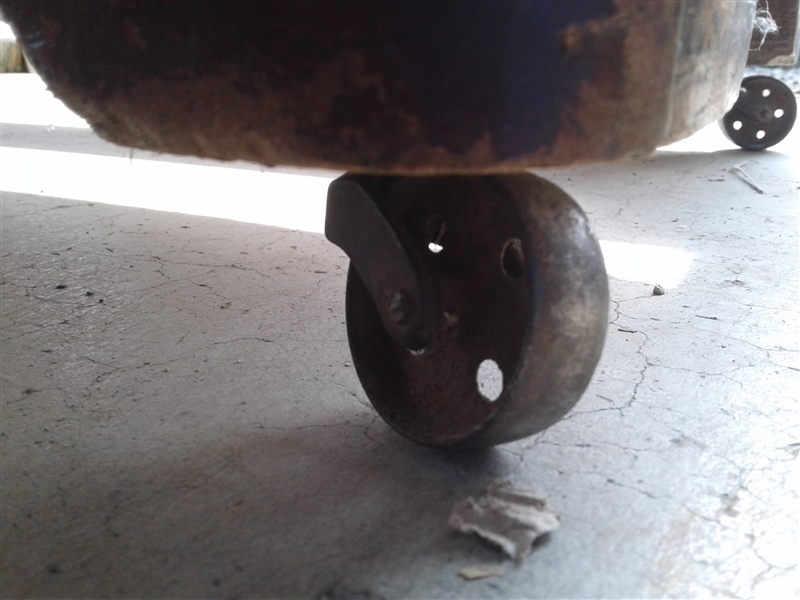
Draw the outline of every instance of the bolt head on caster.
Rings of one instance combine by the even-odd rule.
[[[354,364],[366,394],[380,415],[397,431],[416,442],[436,446],[488,446],[526,437],[555,423],[577,402],[590,380],[603,348],[608,316],[608,282],[599,244],[583,212],[565,193],[552,184],[531,174],[492,176],[379,177],[346,175],[344,180],[370,193],[383,219],[396,233],[390,251],[370,253],[388,257],[384,267],[357,253],[358,243],[351,247],[351,265],[347,283],[346,314],[348,337]],[[418,277],[409,283],[409,301],[422,316],[423,346],[404,343],[408,336],[394,327],[390,316],[398,304],[382,274],[389,269],[403,273],[396,248],[401,246]],[[326,231],[331,239],[347,240],[364,236],[363,231]],[[334,182],[329,193],[329,213],[342,196]]]
[[[766,149],[780,142],[789,134],[795,122],[797,113],[797,104],[793,91],[781,81],[767,76],[750,76],[742,81],[739,97],[733,107],[720,122],[721,129],[730,140],[744,149],[756,151]]]

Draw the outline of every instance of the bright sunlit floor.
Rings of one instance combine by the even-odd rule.
[[[336,172],[307,175],[237,163],[238,168],[216,161],[175,162],[180,157],[160,157],[141,151],[116,152],[117,156],[78,152],[72,147],[69,152],[42,149],[48,136],[67,138],[74,129],[88,129],[86,122],[70,111],[47,91],[40,78],[29,75],[13,75],[4,77],[4,93],[0,95],[0,116],[4,129],[0,158],[3,169],[2,187],[4,191],[159,210],[213,217],[319,233],[323,232],[327,184],[340,174]],[[623,279],[649,282],[655,280],[667,287],[678,285],[689,268],[692,256],[675,248],[652,246],[631,247],[625,242],[602,242],[609,273]],[[36,149],[24,147],[32,135],[37,137]]]

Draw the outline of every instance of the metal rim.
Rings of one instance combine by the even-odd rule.
[[[436,446],[489,446],[525,437],[556,422],[576,403],[588,384],[602,350],[608,315],[608,285],[600,247],[584,213],[566,194],[552,184],[530,174],[498,176],[392,177],[387,191],[400,219],[425,250],[426,262],[437,287],[441,312],[437,332],[429,345],[421,352],[412,352],[392,339],[384,328],[373,301],[352,264],[348,277],[346,307],[348,336],[356,370],[368,396],[378,412],[395,430],[419,443]],[[479,371],[491,362],[502,375],[502,390],[493,398],[480,388]]]
[[[723,118],[720,124],[723,131],[732,142],[747,150],[764,150],[782,141],[791,130],[796,119],[797,105],[793,91],[781,81],[767,76],[753,76],[745,78],[742,82],[739,96],[734,106]]]

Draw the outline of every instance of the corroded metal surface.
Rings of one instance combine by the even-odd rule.
[[[749,43],[754,3],[746,1],[687,0],[671,2],[632,2],[627,0],[494,2],[237,2],[116,0],[104,2],[3,0],[2,7],[35,67],[58,97],[88,120],[100,136],[123,145],[223,159],[244,159],[266,164],[331,167],[351,170],[420,173],[510,171],[528,167],[613,159],[649,152],[662,143],[685,136],[721,116],[735,100]]]
[[[439,311],[434,285],[424,261],[423,254],[427,249],[409,234],[405,227],[394,219],[392,207],[386,206],[387,196],[382,192],[391,181],[385,177],[347,174],[330,183],[328,194],[325,223],[326,238],[344,250],[355,266],[375,303],[387,332],[400,344],[412,350],[421,350],[428,344],[433,336]],[[439,231],[444,232],[443,221]]]
[[[604,344],[608,315],[608,282],[599,244],[581,209],[561,189],[531,174],[493,176],[386,177],[382,183],[383,203],[424,254],[425,266],[435,283],[439,309],[434,336],[422,352],[412,352],[388,333],[373,298],[356,269],[350,268],[347,292],[347,328],[354,364],[368,397],[382,417],[399,432],[415,441],[436,446],[487,446],[525,437],[556,422],[577,402],[590,380]],[[478,374],[483,361],[493,361],[502,373],[502,392],[493,400],[481,393]],[[430,222],[442,225],[431,230]]]
[[[700,128],[721,118],[737,99],[747,57],[752,31],[755,2],[742,2],[737,0],[726,2],[689,0],[680,3],[680,13],[676,35],[676,50],[674,60],[670,65],[671,79],[663,143],[676,141],[694,133]],[[665,56],[661,58],[669,63],[669,57]]]

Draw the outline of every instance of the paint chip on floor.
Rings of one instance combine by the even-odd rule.
[[[532,489],[507,485],[503,485],[491,489],[477,501],[470,497],[456,504],[449,518],[449,525],[455,529],[465,533],[474,533],[500,548],[512,559],[522,558],[530,552],[534,541],[539,537],[560,527],[560,517],[553,511],[544,495]]]

